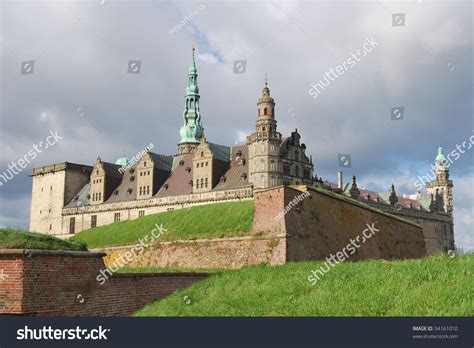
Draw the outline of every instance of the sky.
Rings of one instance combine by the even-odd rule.
[[[356,174],[359,186],[385,192],[393,182],[398,193],[415,193],[417,177],[430,171],[439,145],[449,153],[473,137],[473,43],[472,2],[392,1],[215,1],[191,2],[98,0],[94,1],[1,1],[0,66],[0,174],[6,171],[10,163],[26,156],[30,161],[25,169],[0,186],[0,226],[28,227],[32,180],[28,175],[34,167],[65,161],[93,165],[97,156],[110,163],[124,155],[132,157],[151,142],[155,152],[174,155],[177,151],[188,69],[191,63],[191,48],[195,42],[202,121],[208,141],[228,145],[241,144],[255,127],[256,102],[261,94],[266,75],[271,94],[275,98],[278,129],[285,137],[297,127],[313,159],[317,176],[335,183],[337,172],[343,169],[346,181]],[[466,250],[474,250],[474,159],[472,150],[464,150],[449,168],[454,184],[454,225],[456,245]],[[55,144],[35,153],[34,146],[48,137],[51,131],[59,135]],[[340,154],[351,155],[350,167],[341,168]],[[129,70],[130,61],[139,61],[138,73]],[[321,79],[326,84],[316,92],[310,91]]]

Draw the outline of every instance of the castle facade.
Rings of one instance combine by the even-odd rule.
[[[33,179],[30,224],[30,231],[67,237],[86,229],[156,213],[198,205],[240,200],[253,200],[254,193],[285,185],[315,185],[352,198],[389,213],[406,218],[422,226],[426,245],[429,254],[454,248],[452,196],[452,182],[449,178],[449,170],[443,166],[443,155],[441,149],[437,159],[437,178],[426,185],[428,195],[397,196],[394,186],[389,192],[377,193],[358,187],[355,176],[350,184],[344,184],[341,172],[336,185],[315,176],[312,158],[306,154],[306,148],[297,129],[285,138],[277,129],[277,121],[275,117],[275,103],[266,81],[261,96],[257,102],[255,131],[247,137],[246,144],[231,147],[210,142],[205,138],[199,104],[200,98],[198,83],[198,75],[193,50],[192,64],[189,69],[178,151],[175,155],[158,154],[148,149],[133,165],[125,156],[112,163],[97,157],[94,165],[86,165],[67,162],[53,164],[33,169],[30,175]]]

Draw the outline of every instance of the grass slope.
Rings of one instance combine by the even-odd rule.
[[[0,249],[29,249],[52,250],[81,251],[86,251],[87,247],[85,243],[79,242],[72,242],[63,240],[50,236],[42,234],[24,231],[25,230],[10,229],[0,229]]]
[[[331,269],[313,286],[306,280],[312,269],[318,268],[323,262],[311,262],[291,263],[281,266],[273,267],[262,265],[247,267],[240,270],[221,272],[186,289],[179,290],[167,298],[148,305],[137,312],[135,316],[470,316],[474,315],[474,279],[473,275],[474,263],[474,254],[452,257],[441,255],[416,260],[344,262]]]
[[[155,228],[155,224],[162,225],[167,231],[160,236],[160,240],[214,238],[246,235],[251,229],[253,221],[253,201],[242,201],[198,206],[150,215],[133,220],[120,222],[83,231],[74,236],[71,240],[86,242],[89,248],[135,244],[141,238],[147,235]]]

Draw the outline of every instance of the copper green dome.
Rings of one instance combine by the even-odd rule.
[[[442,147],[440,146],[438,149],[438,153],[436,157],[436,161],[439,162],[444,162],[446,161],[446,157],[444,155]]]
[[[122,157],[118,159],[115,162],[116,165],[125,166],[129,164],[130,162],[128,158],[126,157]]]

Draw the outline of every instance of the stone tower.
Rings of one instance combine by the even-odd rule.
[[[249,181],[253,183],[255,189],[266,188],[280,185],[282,172],[280,158],[280,147],[282,140],[282,136],[277,130],[277,122],[275,119],[274,109],[275,105],[274,99],[270,96],[270,92],[266,81],[263,89],[262,96],[258,99],[257,106],[256,132],[247,137],[247,143],[249,151]]]
[[[436,178],[432,181],[426,184],[426,188],[429,195],[440,198],[443,203],[443,207],[438,207],[438,209],[441,208],[450,215],[452,216],[453,212],[453,197],[452,193],[453,183],[449,178],[448,162],[443,153],[442,147],[439,147],[437,156],[435,160],[436,166]]]
[[[183,113],[183,124],[180,129],[181,140],[178,145],[179,154],[185,154],[194,153],[196,146],[200,143],[200,139],[203,135],[204,130],[201,124],[201,118],[199,106],[199,101],[200,97],[199,93],[199,89],[197,81],[198,74],[195,62],[195,49],[193,46],[192,53],[192,64],[188,72],[188,81],[186,89],[185,106]]]

